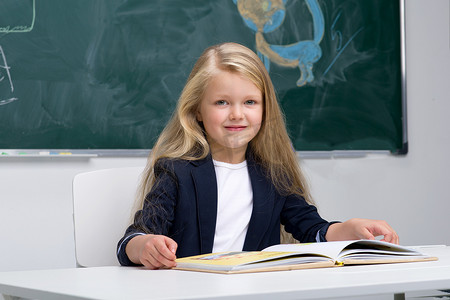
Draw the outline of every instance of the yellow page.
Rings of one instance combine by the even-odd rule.
[[[251,263],[273,259],[279,258],[288,255],[292,255],[292,252],[273,252],[251,251],[247,252],[243,251],[244,252],[226,252],[207,254],[201,255],[182,258],[177,259],[177,263],[193,263],[201,265],[215,265],[230,266],[234,266]]]

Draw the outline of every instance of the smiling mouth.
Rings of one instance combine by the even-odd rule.
[[[247,126],[225,126],[225,128],[229,131],[240,131],[244,130]]]

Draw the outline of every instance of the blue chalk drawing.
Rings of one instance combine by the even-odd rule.
[[[312,16],[314,28],[314,35],[312,40],[305,40],[287,45],[273,45],[268,43],[264,37],[264,33],[268,33],[277,29],[284,21],[286,13],[285,4],[287,0],[233,0],[244,22],[251,30],[255,32],[256,46],[257,53],[266,66],[267,70],[270,70],[270,62],[287,67],[298,67],[300,71],[300,77],[296,84],[300,87],[314,80],[313,68],[314,64],[322,57],[322,51],[320,45],[324,35],[325,27],[324,16],[317,0],[304,0]]]
[[[336,17],[331,26],[331,38],[333,41],[337,40],[336,52],[337,51],[338,51],[336,55],[324,72],[323,75],[324,76],[328,73],[333,66],[344,51],[354,39],[361,31],[363,31],[364,27],[361,27],[354,32],[353,34],[344,45],[342,45],[343,41],[343,36],[341,31],[335,28],[336,24],[340,18],[341,16],[341,11]]]

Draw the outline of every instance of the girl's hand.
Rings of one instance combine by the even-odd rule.
[[[391,242],[389,243],[399,244],[399,238],[396,232],[385,221],[365,219],[359,219],[355,218],[342,223],[337,223],[330,225],[327,232],[325,237],[327,241],[346,240],[365,239],[374,240],[378,236],[383,236],[382,241]]]
[[[130,260],[137,264],[141,264],[150,269],[171,268],[176,266],[176,261],[175,263],[176,255],[177,243],[169,237],[161,235],[146,234],[148,235],[139,235],[132,238],[128,243],[126,248],[126,252]]]

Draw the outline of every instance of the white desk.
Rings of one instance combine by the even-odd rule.
[[[431,248],[422,248],[422,252],[438,257],[440,261],[366,266],[350,266],[335,268],[227,275],[173,270],[161,270],[151,271],[140,268],[118,267],[105,267],[6,272],[0,272],[0,293],[8,295],[37,299],[201,299],[294,299],[347,298],[365,295],[392,294],[402,295],[402,293],[426,290],[450,289],[450,247],[435,247]]]

